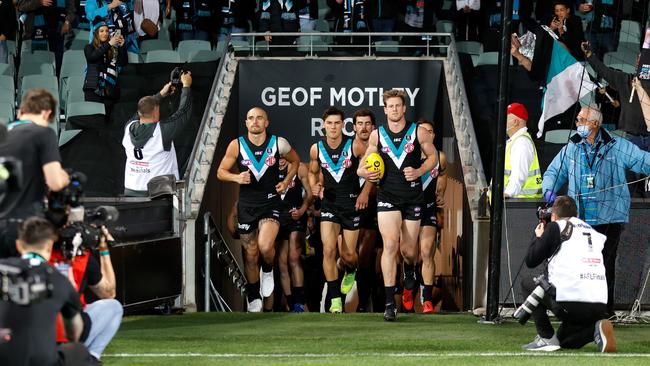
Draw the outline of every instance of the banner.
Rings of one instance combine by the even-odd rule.
[[[420,118],[433,119],[437,108],[443,62],[430,60],[243,60],[239,64],[239,135],[246,134],[245,115],[252,107],[260,107],[266,111],[270,120],[269,132],[280,136],[285,137],[296,150],[303,161],[309,161],[309,148],[324,135],[322,114],[330,105],[342,109],[345,113],[344,135],[354,136],[352,117],[357,109],[368,108],[375,113],[378,126],[386,121],[382,96],[383,91],[395,88],[404,90],[408,96],[406,115],[407,121],[416,121]]]

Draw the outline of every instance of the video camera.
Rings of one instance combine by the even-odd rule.
[[[542,222],[545,224],[547,224],[551,222],[552,207],[543,206],[539,206],[537,209],[536,215],[540,222]]]
[[[51,297],[53,288],[51,283],[47,282],[47,277],[44,271],[51,270],[51,267],[33,267],[29,265],[27,261],[19,258],[11,258],[0,261],[0,300],[5,301],[9,301],[18,305],[26,306],[43,300]]]
[[[174,89],[174,91],[179,90],[182,88],[182,84],[181,77],[185,72],[181,66],[177,66],[171,71],[170,76],[170,81],[171,85]]]
[[[98,247],[102,236],[101,227],[109,223],[116,222],[119,216],[118,210],[112,206],[100,206],[90,211],[86,211],[82,204],[83,196],[83,185],[87,179],[83,173],[73,172],[70,176],[70,182],[68,186],[59,192],[51,192],[47,198],[46,216],[59,230],[59,239],[53,246],[61,251],[65,259],[69,260],[78,255],[83,255],[86,250],[92,250]]]

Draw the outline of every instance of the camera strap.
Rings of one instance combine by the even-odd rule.
[[[39,254],[31,252],[27,252],[29,253],[25,253],[22,257],[23,259],[36,260],[40,262],[41,263],[47,263],[47,261],[44,257]]]

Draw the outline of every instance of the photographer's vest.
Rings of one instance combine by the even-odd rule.
[[[519,194],[513,196],[512,198],[529,198],[540,199],[543,197],[542,192],[542,177],[538,158],[534,143],[529,133],[526,132],[508,141],[506,145],[504,177],[504,188],[507,186],[512,172],[511,157],[511,151],[515,141],[520,138],[524,138],[528,139],[533,148],[533,159],[529,168],[526,180],[525,181]],[[491,201],[491,188],[492,184],[490,183],[489,197]]]
[[[127,124],[122,142],[127,156],[125,170],[124,185],[126,189],[138,191],[147,191],[147,184],[152,178],[163,175],[174,174],[177,180],[179,175],[175,148],[173,142],[167,147],[164,146],[160,124],[157,122],[153,134],[142,148],[136,148],[132,143],[129,131],[130,127],[133,123],[140,123],[137,119]]]
[[[34,12],[31,39],[32,37],[31,50],[48,50],[48,34],[51,32],[60,32],[66,17],[66,10],[65,6],[66,0],[56,0],[53,7],[41,7]]]
[[[199,30],[207,30],[204,25],[208,25],[212,16],[211,8],[208,1],[194,0],[186,0],[182,2],[182,9],[178,12],[176,22],[178,31],[193,31],[198,26]]]
[[[556,287],[556,300],[563,302],[607,303],[608,297],[605,267],[603,261],[602,250],[607,237],[599,233],[586,223],[574,217],[569,220],[573,226],[570,238],[562,242],[558,252],[548,261],[548,269],[549,281]],[[556,221],[561,232],[566,228],[567,220]]]

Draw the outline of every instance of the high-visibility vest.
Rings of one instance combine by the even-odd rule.
[[[518,138],[527,138],[532,146],[534,155],[533,160],[528,170],[527,178],[520,193],[512,197],[515,198],[542,198],[542,178],[537,153],[531,136],[526,132],[510,140],[506,145],[504,179],[504,187],[506,187],[509,181],[512,169],[511,162],[511,150],[514,143]]]

